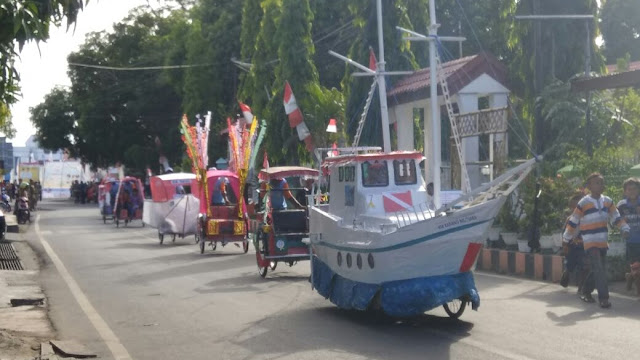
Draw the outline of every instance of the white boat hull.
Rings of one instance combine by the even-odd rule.
[[[370,226],[359,228],[351,224],[342,223],[341,219],[317,208],[312,208],[310,215],[310,235],[314,256],[312,281],[319,292],[339,306],[363,310],[367,308],[377,293],[388,294],[390,299],[381,299],[385,311],[393,315],[412,315],[420,313],[459,297],[468,296],[475,308],[479,301],[471,273],[479,251],[495,216],[506,199],[501,196],[492,200],[442,216],[415,222],[394,230],[376,231]]]

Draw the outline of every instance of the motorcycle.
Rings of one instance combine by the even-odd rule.
[[[11,206],[10,202],[11,200],[9,196],[5,193],[3,192],[1,196],[0,197],[0,209],[1,211],[10,213],[11,211]]]
[[[4,240],[5,239],[6,229],[6,222],[4,213],[0,209],[0,240]]]
[[[31,223],[30,213],[29,206],[29,202],[28,198],[23,196],[19,198],[17,208],[17,219],[19,224],[24,224],[27,222]]]

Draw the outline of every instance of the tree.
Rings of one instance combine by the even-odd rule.
[[[263,13],[259,0],[245,0],[242,10],[242,25],[240,41],[241,43],[240,60],[244,62],[250,63],[253,58],[256,51],[256,46],[258,37],[260,30],[260,25]],[[238,98],[247,101],[251,94],[249,89],[253,88],[252,82],[254,79],[250,73],[243,73],[240,77],[240,84],[238,94]]]
[[[70,129],[67,125],[66,130],[72,132],[75,143],[71,143],[71,151],[87,162],[97,167],[105,167],[120,161],[131,169],[141,171],[143,167],[152,166],[160,153],[168,157],[170,162],[175,163],[181,159],[183,153],[174,151],[180,144],[178,125],[181,115],[182,99],[175,91],[167,75],[159,70],[123,71],[105,70],[73,65],[68,72],[72,83],[70,100],[72,104],[77,125]],[[162,11],[152,13],[141,8],[133,11],[129,17],[114,26],[114,33],[92,33],[78,51],[69,56],[69,63],[91,64],[117,68],[121,67],[157,65],[163,63],[167,48],[165,39],[170,38],[175,28],[181,27],[177,22],[184,21],[181,17],[164,17]],[[38,122],[38,132],[54,127],[51,122],[62,121],[63,117],[34,117],[34,123]],[[46,102],[41,106],[48,111],[51,104]],[[160,140],[161,148],[157,150],[156,139]]]
[[[16,0],[8,2],[4,1],[0,7],[0,127],[4,126],[11,134],[10,115],[9,106],[16,102],[19,91],[19,75],[14,65],[16,55],[15,46],[17,43],[19,51],[23,48],[24,44],[30,41],[43,41],[49,38],[49,29],[51,25],[60,25],[63,19],[67,19],[67,29],[74,23],[78,14],[83,8],[88,0],[51,0],[47,1]]]
[[[185,71],[183,101],[182,109],[191,119],[197,114],[203,114],[207,111],[212,111],[212,122],[209,148],[213,158],[225,156],[227,148],[225,139],[217,135],[226,127],[226,118],[235,116],[237,112],[236,96],[238,79],[238,71],[230,60],[240,55],[241,16],[242,0],[235,0],[222,2],[213,0],[203,0],[193,9],[191,16],[193,21],[187,46],[187,64],[206,64],[207,66],[189,68]]]
[[[56,86],[49,94],[45,96],[44,102],[30,109],[32,123],[37,130],[36,137],[39,145],[46,150],[55,151],[59,149],[72,149],[77,135],[74,128],[75,116],[70,90]]]
[[[607,0],[602,7],[601,16],[601,29],[604,42],[604,50],[608,63],[614,63],[616,59],[624,57],[626,53],[630,54],[633,61],[640,60],[640,0]]]

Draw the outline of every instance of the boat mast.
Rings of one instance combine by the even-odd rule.
[[[441,182],[440,174],[441,164],[441,124],[438,100],[437,91],[438,77],[437,73],[436,44],[434,40],[437,36],[437,30],[439,26],[436,21],[435,0],[429,0],[429,16],[430,20],[429,35],[432,39],[429,43],[430,84],[431,123],[431,150],[433,162],[430,166],[425,166],[425,182],[428,177],[428,169],[431,168],[433,172],[433,201],[436,208],[440,208],[441,204],[440,198]]]
[[[377,22],[379,54],[379,61],[376,67],[377,78],[379,91],[379,95],[381,110],[382,133],[383,143],[383,150],[386,154],[391,151],[390,140],[390,136],[387,101],[385,77],[384,75],[385,69],[384,44],[383,39],[382,3],[381,5],[381,0],[377,0]]]

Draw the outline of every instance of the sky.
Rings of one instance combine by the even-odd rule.
[[[29,136],[35,134],[35,128],[31,125],[29,108],[34,107],[44,101],[44,96],[49,93],[52,88],[58,85],[69,86],[71,85],[67,75],[67,54],[77,50],[84,41],[86,33],[105,30],[111,31],[113,24],[124,18],[132,8],[142,5],[148,5],[147,0],[92,0],[78,16],[76,26],[66,31],[66,25],[51,30],[50,39],[45,43],[36,44],[32,43],[25,45],[16,64],[21,78],[20,83],[22,95],[22,99],[11,107],[14,127],[18,130],[15,138],[11,140],[14,146],[24,146]],[[152,6],[157,6],[157,0],[149,0]]]

